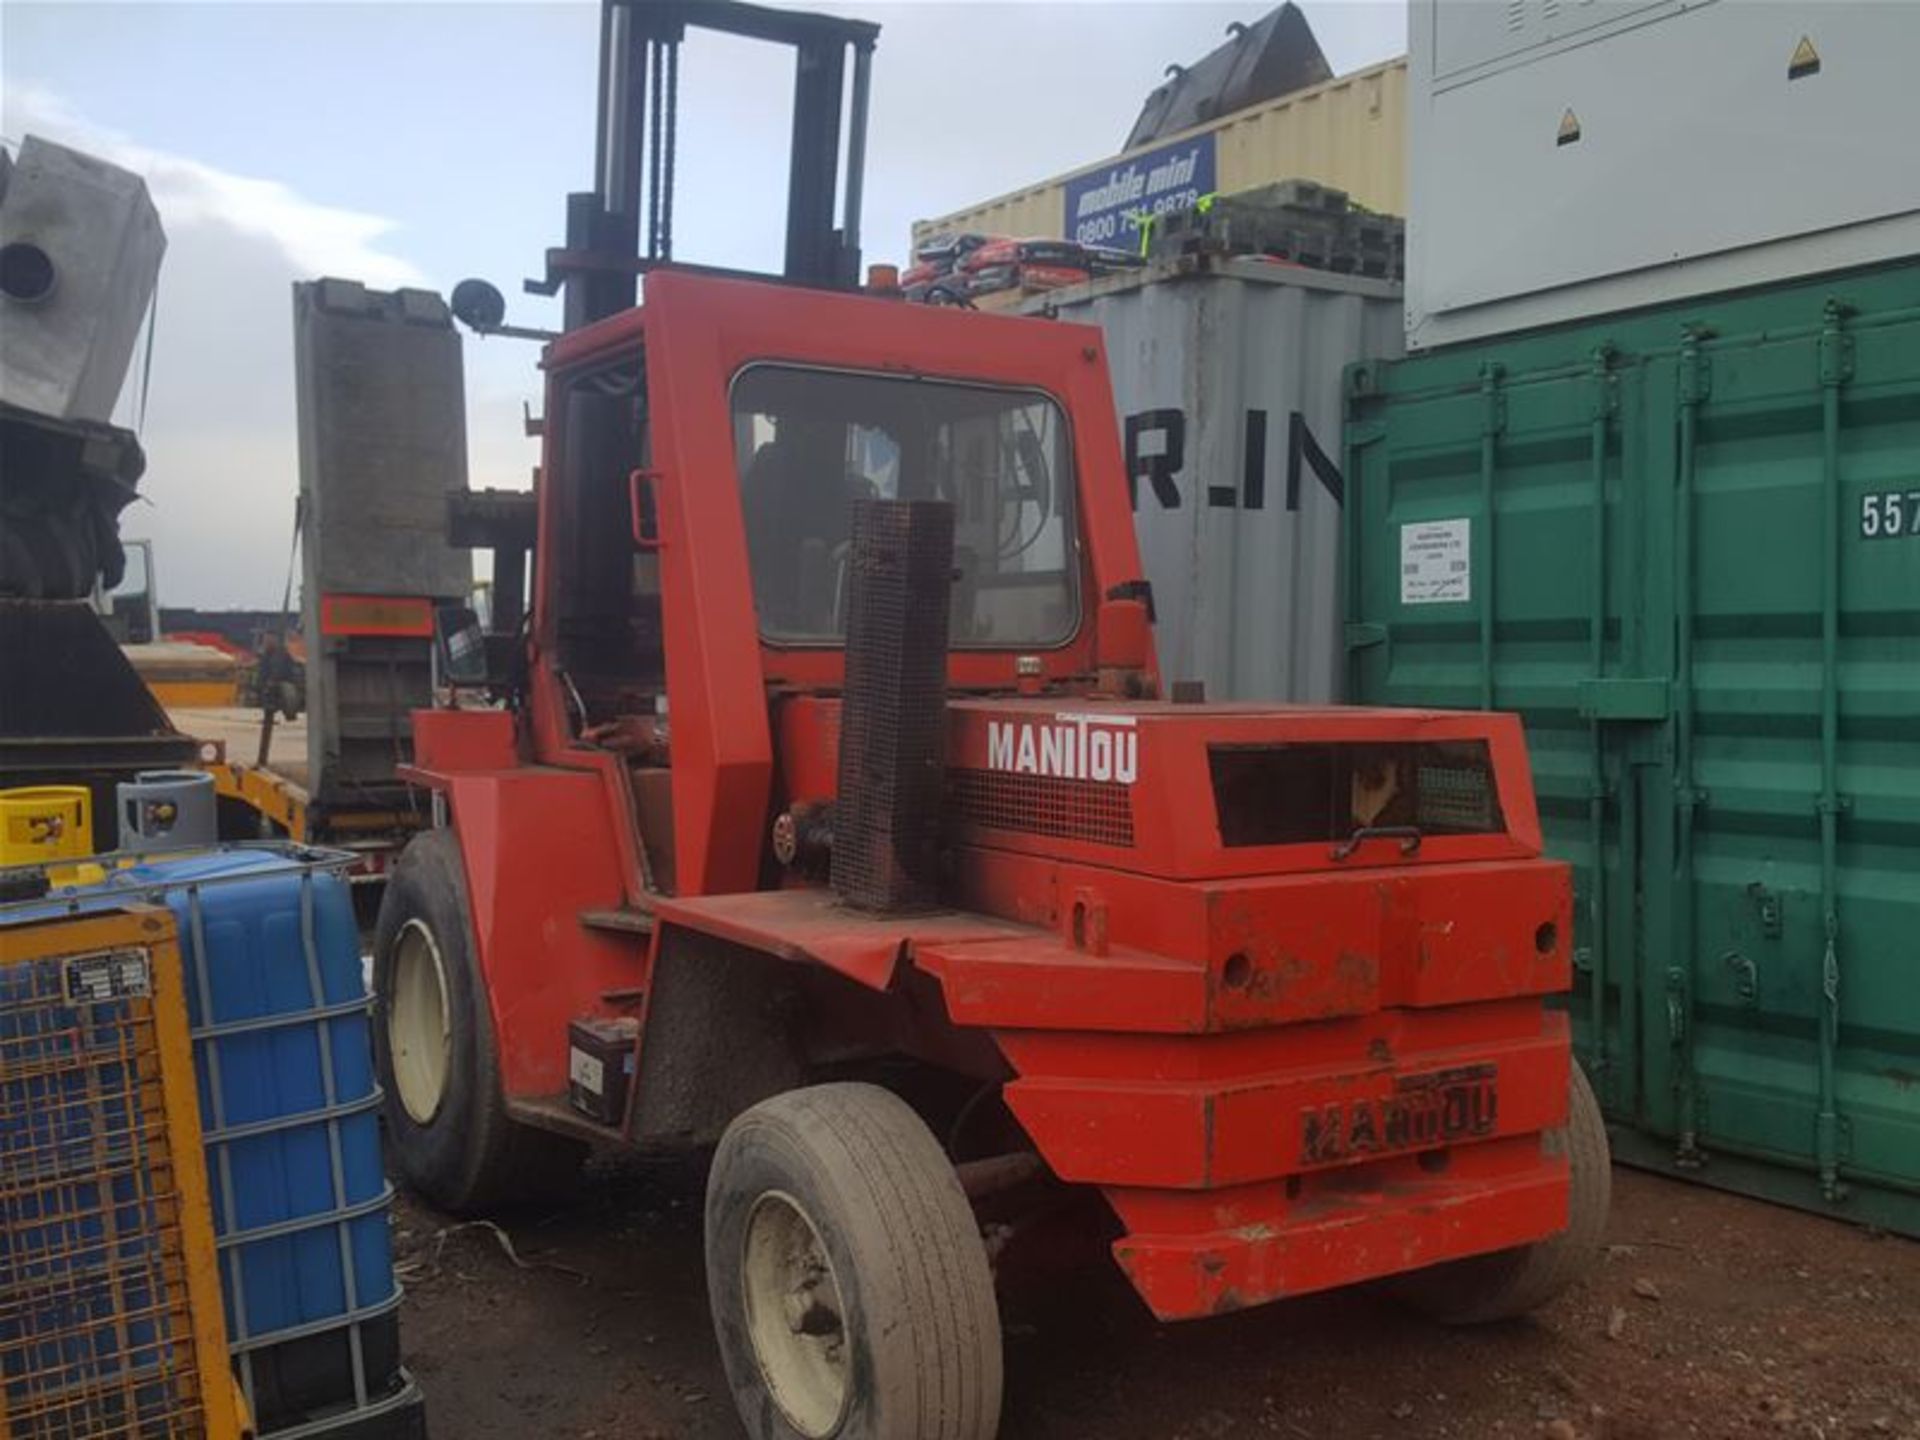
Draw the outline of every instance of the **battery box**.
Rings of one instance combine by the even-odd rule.
[[[633,1072],[639,1029],[638,1022],[630,1018],[573,1020],[569,1026],[569,1101],[575,1110],[601,1124],[618,1128],[624,1121]]]

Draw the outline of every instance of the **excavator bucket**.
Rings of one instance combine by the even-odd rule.
[[[1209,123],[1216,118],[1328,80],[1333,74],[1302,11],[1290,0],[1250,26],[1229,26],[1229,40],[1190,67],[1170,66],[1168,80],[1150,94],[1123,148],[1129,152],[1171,135]]]

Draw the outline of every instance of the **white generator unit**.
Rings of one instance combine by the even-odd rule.
[[[1409,153],[1410,193],[1406,289],[1408,345],[1425,348],[1920,253],[1920,5],[1897,0],[1410,0]]]
[[[154,291],[165,244],[161,222],[142,178],[98,158],[28,135],[11,162],[0,154],[0,403],[58,421],[109,423],[131,360],[136,338]]]

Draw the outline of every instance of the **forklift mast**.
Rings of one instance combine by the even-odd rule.
[[[696,29],[785,45],[796,54],[783,278],[793,284],[842,289],[857,287],[860,271],[859,228],[871,61],[878,24],[769,8],[730,0],[603,0],[594,189],[568,196],[565,247],[547,252],[545,278],[526,282],[530,294],[563,294],[564,328],[571,331],[634,306],[636,276],[663,265],[698,269],[675,260],[672,248],[680,48],[688,30]]]

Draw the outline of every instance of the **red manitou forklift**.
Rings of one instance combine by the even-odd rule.
[[[563,1188],[591,1147],[715,1147],[705,1203],[706,1267],[718,1345],[747,1432],[764,1440],[987,1440],[997,1428],[1003,1382],[993,1263],[1029,1195],[1085,1194],[1112,1226],[1112,1256],[1157,1317],[1185,1320],[1382,1277],[1445,1319],[1515,1315],[1564,1288],[1596,1250],[1608,1198],[1607,1140],[1556,1001],[1569,984],[1569,871],[1545,858],[1519,722],[1500,714],[1192,703],[1162,698],[1100,331],[1075,325],[912,305],[855,291],[860,172],[873,25],[733,4],[611,3],[605,8],[598,188],[571,198],[567,246],[549,253],[547,286],[564,289],[566,329],[548,348],[530,624],[518,644],[462,645],[506,703],[416,712],[411,777],[446,822],[411,842],[394,871],[376,934],[377,1032],[394,1166],[441,1208],[478,1212]],[[671,263],[671,177],[680,38],[692,24],[783,43],[798,50],[786,274],[753,280]],[[459,308],[497,330],[504,302],[485,286]]]

